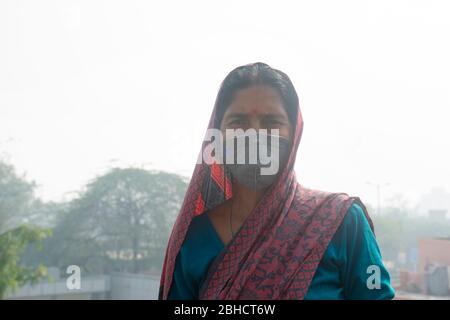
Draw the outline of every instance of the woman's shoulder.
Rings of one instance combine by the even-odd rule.
[[[365,211],[361,205],[361,204],[355,201],[350,205],[350,206],[346,213],[344,217],[343,223],[351,225],[355,225],[357,224],[362,225],[369,224],[368,218]]]
[[[353,211],[360,211],[364,213],[365,207],[359,197],[350,197],[347,193],[307,187],[297,182],[297,185],[295,197],[297,202],[304,203],[308,203],[312,205],[320,205],[326,202],[332,202],[339,203],[343,201],[348,201],[352,198],[352,204],[349,209]]]
[[[352,246],[361,244],[362,241],[375,241],[375,236],[371,220],[362,204],[358,201],[353,201],[344,216],[332,240],[333,244],[340,247],[345,243]]]

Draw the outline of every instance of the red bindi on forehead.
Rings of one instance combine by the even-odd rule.
[[[255,115],[260,113],[261,112],[261,108],[255,107],[251,107],[249,111],[250,114]]]
[[[273,110],[272,106],[265,106],[259,105],[261,106],[252,106],[249,108],[248,108],[246,112],[250,115],[253,116],[261,116],[266,115],[272,113],[277,113],[277,112]]]

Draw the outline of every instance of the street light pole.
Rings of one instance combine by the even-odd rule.
[[[380,191],[380,186],[381,185],[377,184],[377,212],[378,216],[380,214],[381,206]]]
[[[373,183],[369,181],[367,181],[366,184],[374,186],[376,186],[377,192],[377,214],[379,215],[381,212],[381,188],[385,186],[389,186],[390,184],[389,182],[387,183],[382,184],[378,183]]]

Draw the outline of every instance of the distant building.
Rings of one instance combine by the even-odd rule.
[[[419,269],[424,275],[423,292],[430,294],[441,295],[450,295],[450,238],[435,238],[433,239],[421,239],[419,242]]]
[[[428,216],[430,219],[437,220],[444,220],[446,219],[448,210],[446,209],[430,209],[428,212]]]
[[[450,238],[427,238],[419,240],[418,251],[419,264],[417,272],[413,272],[405,270],[400,270],[399,275],[399,284],[396,288],[396,299],[450,299]]]
[[[29,285],[24,286],[12,294],[8,295],[6,299],[13,300],[102,300],[106,299],[121,300],[156,300],[158,297],[160,275],[156,275],[117,273],[113,273],[110,275],[103,275],[81,278],[81,288],[69,290],[66,284],[66,278],[61,278],[57,279],[53,282],[43,281],[33,286]],[[52,270],[53,276],[56,273]]]
[[[429,239],[423,239],[419,240],[419,272],[425,272],[427,264],[443,265],[450,266],[450,238],[431,238]]]
[[[427,216],[435,218],[442,219],[448,218],[448,212],[450,212],[450,193],[446,192],[444,188],[435,187],[428,193],[422,196],[419,201],[416,207],[417,213],[423,216]]]

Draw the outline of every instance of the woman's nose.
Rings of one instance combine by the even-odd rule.
[[[261,119],[255,118],[254,118],[250,120],[249,127],[254,129],[258,131],[258,130],[263,129],[265,129],[262,124],[260,120]]]

